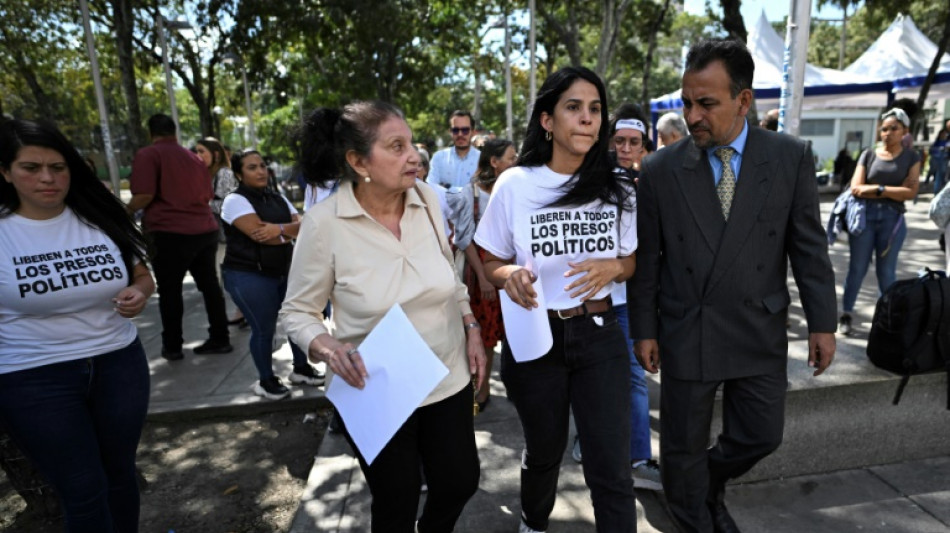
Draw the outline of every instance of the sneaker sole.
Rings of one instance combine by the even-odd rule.
[[[655,491],[664,491],[661,483],[652,480],[642,479],[634,477],[634,488],[637,489]]]
[[[294,385],[299,385],[320,386],[325,383],[325,378],[313,378],[294,373],[291,373],[288,377],[289,382]]]
[[[258,382],[254,386],[254,392],[259,396],[272,400],[278,400],[286,398],[290,395],[290,390],[282,394],[274,394],[267,392]]]

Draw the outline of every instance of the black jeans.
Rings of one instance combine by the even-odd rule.
[[[441,401],[416,409],[381,451],[371,465],[367,465],[348,433],[343,432],[356,453],[372,495],[372,533],[414,533],[421,485],[420,463],[425,474],[428,487],[427,497],[418,525],[419,533],[451,533],[465,505],[477,489],[480,475],[480,467],[474,435],[473,389],[468,385],[459,392]]]
[[[185,273],[189,271],[203,297],[209,325],[208,332],[211,340],[229,343],[228,321],[222,288],[219,283],[215,265],[219,234],[215,231],[203,234],[189,235],[154,231],[149,234],[153,248],[152,261],[159,297],[159,306],[163,329],[162,333],[163,347],[168,350],[180,350],[183,343],[182,323],[183,311],[182,287]]]
[[[630,365],[626,341],[612,309],[604,313],[566,319],[549,319],[555,344],[548,353],[537,360],[520,363],[515,362],[507,342],[502,349],[501,375],[510,399],[514,402],[524,431],[525,443],[521,474],[522,519],[531,528],[540,531],[548,530],[548,519],[555,503],[559,471],[569,433],[569,409],[573,409],[578,434],[584,454],[583,468],[586,482],[591,491],[597,531],[615,533],[636,532],[636,509],[629,455],[630,447]]]

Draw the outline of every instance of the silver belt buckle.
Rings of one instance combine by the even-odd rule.
[[[564,310],[557,310],[557,316],[562,320],[566,320],[572,318],[571,316],[564,316],[562,315],[562,311],[570,311],[574,308],[570,309]]]

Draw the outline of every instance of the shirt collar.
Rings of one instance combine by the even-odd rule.
[[[741,158],[743,154],[744,149],[748,135],[748,130],[749,126],[748,121],[744,117],[742,118],[743,126],[739,135],[730,143],[728,145],[718,146],[706,149],[707,156],[711,158],[715,157],[715,151],[724,146],[728,146],[733,148]]]
[[[354,182],[350,180],[342,180],[337,191],[337,216],[341,218],[351,218],[368,215],[355,197],[354,188]],[[413,187],[407,190],[405,201],[405,205],[410,206],[420,206],[424,207],[427,205],[417,192],[417,188]]]

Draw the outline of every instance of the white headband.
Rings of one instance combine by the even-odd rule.
[[[646,130],[645,126],[643,122],[637,119],[623,119],[617,121],[615,130],[628,129],[632,129],[637,130],[646,135]]]

